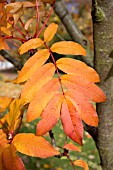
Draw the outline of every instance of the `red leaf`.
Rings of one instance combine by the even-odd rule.
[[[13,143],[18,151],[22,153],[30,156],[44,158],[49,157],[60,154],[55,148],[53,148],[51,144],[42,137],[38,136],[36,136],[33,134],[27,134],[23,133],[21,134],[17,134],[14,138],[12,143]]]
[[[85,63],[78,60],[77,60],[70,58],[62,58],[58,60],[57,61],[56,63],[58,68],[64,72],[72,75],[76,75],[81,77],[82,78],[92,82],[99,82],[99,76],[93,68],[87,66]]]
[[[57,123],[59,119],[60,115],[60,111],[62,99],[62,95],[60,94],[56,94],[50,101],[44,111],[42,112],[42,116],[41,116],[42,118],[37,125],[36,134],[41,136],[45,134],[51,130]]]
[[[26,117],[27,115],[27,120],[28,122],[32,121],[40,116],[43,110],[44,110],[48,103],[52,98],[56,92],[57,91],[60,89],[60,85],[58,80],[59,79],[55,78],[51,80],[45,85],[41,88],[31,102],[29,106],[28,111]]]
[[[69,99],[73,104],[78,112],[78,113],[83,121],[87,124],[93,126],[98,126],[98,116],[94,107],[84,95],[74,90],[69,90],[71,91],[67,91],[65,94],[67,99]]]
[[[68,75],[66,74],[62,76],[61,79],[64,86],[69,89],[75,90],[81,93],[86,97],[90,99],[88,100],[92,100],[94,102],[104,102],[106,99],[106,97],[102,90],[96,85],[95,84],[84,79],[79,76],[72,75]]]
[[[81,145],[82,145],[83,132],[83,128],[82,121],[79,116],[77,111],[70,101],[66,99],[65,101],[65,98],[62,104],[61,115],[61,119],[64,131],[67,136],[68,136],[74,141]]]
[[[7,147],[3,150],[2,157],[3,168],[6,170],[25,170],[25,169],[24,165],[22,161],[18,156],[16,153],[16,151],[15,147],[11,144],[12,145],[8,145],[8,147]]]

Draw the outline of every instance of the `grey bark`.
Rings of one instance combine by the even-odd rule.
[[[17,70],[21,70],[23,66],[21,62],[20,62],[9,54],[4,50],[0,50],[0,53],[3,57],[5,59],[14,65],[14,66]]]
[[[99,75],[100,75],[100,79],[101,81],[100,86],[103,90],[105,93],[107,97],[107,102],[103,103],[97,105],[97,110],[99,117],[99,125],[97,130],[96,143],[100,155],[101,161],[101,165],[103,170],[113,170],[113,0],[92,0],[92,16],[93,20],[94,36],[94,62],[95,68]]]
[[[86,49],[87,53],[87,57],[82,57],[82,60],[86,63],[91,66],[93,66],[93,57],[90,50],[90,46],[88,41],[87,39],[82,33],[76,24],[73,20],[70,14],[65,6],[64,2],[62,1],[57,1],[55,4],[55,9],[54,7],[55,12],[59,17],[64,25],[66,29],[73,41],[78,42],[80,44]]]

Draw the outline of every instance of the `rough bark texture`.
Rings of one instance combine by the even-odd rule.
[[[98,104],[97,106],[97,110],[99,117],[100,120],[97,132],[96,143],[100,155],[101,161],[101,165],[103,170],[113,170],[113,0],[92,0],[92,13],[94,29],[94,53],[95,57],[94,62],[95,68],[100,76],[101,81],[100,86],[104,91],[107,97],[107,101],[106,103]]]

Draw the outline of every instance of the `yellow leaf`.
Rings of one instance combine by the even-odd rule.
[[[35,49],[43,45],[45,43],[39,38],[35,38],[28,40],[28,41],[21,45],[19,49],[19,53],[22,54],[26,52],[31,49]]]
[[[12,131],[13,131],[17,128],[20,121],[21,115],[22,115],[21,108],[23,105],[24,104],[22,100],[17,98],[15,98],[11,103],[9,109],[9,111],[7,119],[9,126],[9,130]]]
[[[8,29],[4,27],[1,27],[1,31],[5,34],[11,36],[11,31]]]
[[[51,144],[42,137],[38,136],[33,135],[35,134],[31,134],[19,133],[21,134],[17,134],[14,138],[12,142],[18,151],[22,153],[30,156],[43,158],[50,157],[56,155],[60,154],[59,153],[55,148],[53,148]]]
[[[16,78],[16,83],[20,83],[24,82],[30,78],[34,72],[40,68],[47,60],[48,59],[50,54],[48,50],[46,49],[42,49],[44,50],[40,50],[36,53],[30,58],[29,58],[22,69],[19,73],[17,80]]]
[[[83,160],[76,160],[75,162],[74,160],[74,165],[79,166],[84,168],[84,170],[89,170],[87,163]]]
[[[51,80],[40,89],[31,102],[29,106],[28,111],[26,115],[27,116],[27,120],[28,122],[32,121],[40,116],[43,110],[44,110],[48,103],[52,98],[56,92],[57,91],[61,88],[60,87],[59,80],[56,78],[55,78]]]
[[[32,76],[27,82],[24,86],[24,87],[22,91],[21,97],[25,99],[26,99],[26,101],[30,102],[33,98],[43,85],[47,83],[50,79],[51,80],[55,72],[55,68],[54,64],[50,63],[47,64],[43,66],[35,72]]]
[[[85,63],[78,60],[77,60],[70,58],[62,58],[58,60],[57,61],[56,63],[58,68],[64,72],[68,74],[79,76],[82,78],[87,80],[91,82],[99,82],[99,76],[94,69],[86,65]]]
[[[81,55],[86,56],[86,51],[80,44],[70,41],[63,41],[55,43],[50,47],[52,48],[50,48],[52,52],[55,52],[59,54],[70,55]]]
[[[44,33],[44,42],[49,42],[51,39],[52,41],[52,39],[57,31],[58,27],[58,25],[54,23],[53,23],[49,25],[46,29]]]

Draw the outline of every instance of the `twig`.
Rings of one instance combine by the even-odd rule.
[[[23,66],[21,62],[20,62],[14,58],[4,50],[0,50],[0,53],[3,57],[4,58],[11,63],[12,63],[17,70],[21,70]]]
[[[86,63],[91,66],[93,66],[93,59],[90,48],[89,41],[87,39],[82,33],[78,27],[74,22],[66,7],[65,8],[65,3],[64,5],[63,1],[57,1],[55,4],[55,9],[54,7],[55,12],[59,17],[64,25],[66,29],[73,41],[78,42],[80,44],[86,49],[87,53],[87,57],[82,57],[82,60]]]

